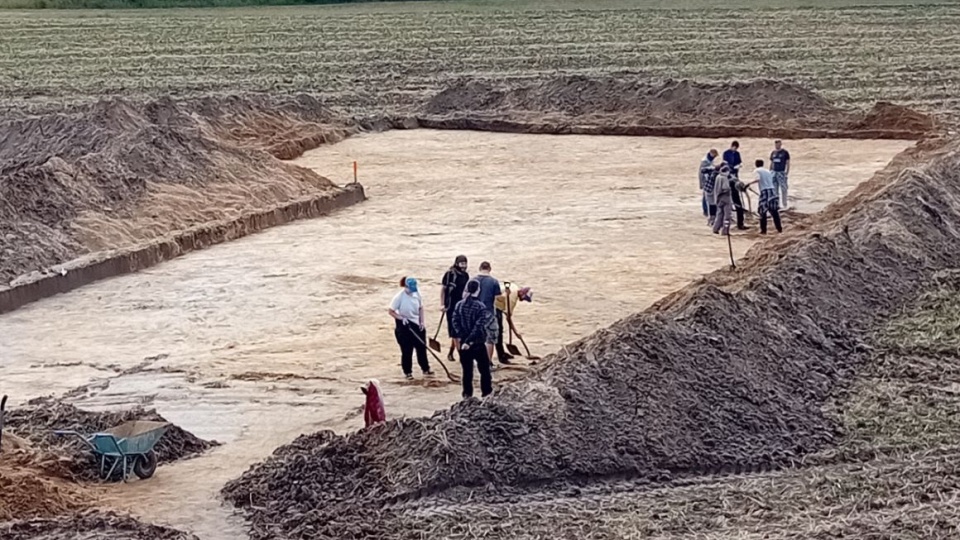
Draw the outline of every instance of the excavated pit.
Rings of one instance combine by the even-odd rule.
[[[960,186],[958,144],[928,140],[898,158],[864,187],[826,211],[812,231],[758,244],[736,272],[720,271],[667,298],[645,312],[627,318],[548,357],[541,368],[526,380],[503,386],[491,399],[463,401],[428,418],[402,419],[315,445],[284,449],[223,488],[225,498],[246,512],[253,538],[414,538],[414,531],[404,531],[403,506],[428,497],[437,505],[495,497],[497,493],[565,492],[605,481],[628,479],[656,485],[698,475],[801,466],[805,457],[835,445],[843,432],[822,408],[855,378],[869,356],[868,334],[883,317],[907,301],[925,279],[958,263],[960,204],[952,195]],[[906,110],[882,104],[864,116],[836,110],[802,92],[787,96],[801,104],[789,110],[791,125],[803,124],[823,137],[880,131],[891,137],[918,138],[935,124]],[[545,103],[539,88],[498,93],[483,87],[470,90],[462,103],[448,95],[428,113],[452,115],[444,121],[477,127],[477,110],[500,117],[525,109],[518,117],[524,123],[529,95],[535,105]],[[563,93],[536,113],[584,115]],[[679,106],[657,115],[665,125],[701,111]],[[775,106],[765,118],[774,124],[763,129],[787,129]],[[684,85],[683,94],[718,93],[708,87]],[[575,132],[559,123],[544,122],[547,132]],[[716,101],[692,100],[712,108],[730,101],[723,92]],[[765,99],[766,82],[748,91]],[[355,512],[360,507],[384,509],[372,516]],[[828,115],[840,116],[830,123],[818,121]],[[636,117],[653,118],[644,108]],[[782,95],[782,87],[774,87],[771,96]],[[620,101],[607,109],[622,109]]]
[[[868,330],[937,270],[956,264],[960,207],[949,195],[957,189],[955,145],[920,171],[909,172],[888,188],[889,180],[908,163],[935,152],[936,142],[897,161],[866,190],[821,214],[836,221],[756,247],[737,273],[717,273],[638,314],[563,349],[526,380],[505,386],[491,400],[462,402],[429,418],[405,419],[339,438],[325,432],[302,437],[224,488],[224,497],[244,510],[254,538],[420,538],[414,529],[405,529],[404,505],[429,500],[436,506],[513,494],[576,495],[606,480],[625,479],[657,485],[707,473],[795,466],[807,455],[834,445],[842,432],[821,406],[852,380],[866,359]],[[525,132],[647,135],[889,138],[916,139],[940,129],[933,119],[895,105],[879,104],[867,113],[839,110],[802,88],[770,81],[725,85],[560,77],[523,88],[500,82],[468,81],[434,97],[414,119],[339,120],[312,98],[226,98],[141,104],[113,101],[38,117],[16,116],[0,123],[0,201],[7,201],[9,219],[0,223],[0,251],[7,254],[0,277],[22,283],[30,271],[59,281],[50,268],[80,257],[135,247],[210,224],[260,220],[258,212],[341,191],[318,174],[279,161],[362,130],[422,127]],[[52,515],[0,525],[0,536],[14,538],[190,538],[187,534],[108,514],[72,514],[87,503],[67,498]],[[36,410],[31,423],[45,427],[70,415],[49,403],[50,415]],[[184,432],[171,452],[179,456],[207,443]],[[107,269],[67,287],[145,267],[126,261],[124,270]],[[183,252],[179,235],[173,248],[162,248],[154,263]],[[263,177],[280,178],[279,186],[257,186]],[[65,289],[55,284],[31,299]],[[33,436],[36,445],[50,444],[45,437]]]

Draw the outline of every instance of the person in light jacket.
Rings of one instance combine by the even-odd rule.
[[[402,280],[404,287],[394,298],[391,303],[388,312],[395,321],[395,337],[401,351],[401,364],[404,375],[408,380],[414,378],[412,372],[412,358],[415,351],[419,366],[425,376],[433,376],[427,357],[423,302],[418,291],[418,285],[417,280],[411,277],[407,277]]]

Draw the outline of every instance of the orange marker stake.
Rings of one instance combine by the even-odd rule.
[[[358,170],[358,166],[357,161],[353,161],[353,169],[354,183],[358,183],[358,173],[357,175]]]

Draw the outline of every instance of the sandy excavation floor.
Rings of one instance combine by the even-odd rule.
[[[427,414],[458,400],[459,388],[441,382],[402,384],[386,306],[404,273],[424,278],[431,330],[440,316],[436,282],[457,253],[469,255],[472,271],[483,258],[492,261],[495,276],[535,288],[535,304],[524,304],[515,318],[535,352],[543,354],[646,306],[696,277],[726,264],[726,242],[709,233],[701,216],[695,174],[699,159],[709,146],[725,147],[727,141],[680,139],[521,135],[415,130],[363,136],[308,153],[299,162],[341,183],[350,177],[350,163],[356,158],[371,200],[326,218],[292,224],[190,255],[138,274],[107,280],[0,317],[0,393],[10,393],[13,405],[39,395],[70,392],[76,404],[90,409],[144,403],[199,436],[227,443],[203,456],[161,468],[151,481],[109,486],[101,494],[104,504],[195,532],[205,539],[240,538],[243,524],[220,505],[216,495],[222,484],[300,433],[319,429],[350,430],[362,426],[360,383],[375,376],[385,383],[388,416]],[[847,192],[911,143],[894,141],[821,141],[794,141],[787,145],[795,159],[791,185],[797,208],[812,213]],[[741,140],[745,161],[769,153],[769,141]],[[734,250],[741,255],[753,240],[735,237]]]

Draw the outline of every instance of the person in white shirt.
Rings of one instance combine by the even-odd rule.
[[[407,277],[400,281],[404,288],[394,297],[390,305],[389,314],[396,320],[395,337],[401,349],[401,365],[406,379],[413,379],[412,368],[412,358],[415,350],[418,363],[424,375],[429,376],[433,375],[427,358],[426,341],[426,333],[424,323],[424,312],[422,300],[419,294],[417,280],[411,277]]]
[[[761,158],[755,161],[754,180],[746,186],[758,184],[760,192],[759,195],[758,212],[760,220],[760,226],[761,234],[766,234],[767,230],[767,214],[769,213],[778,232],[783,232],[779,210],[779,198],[776,185],[774,181],[774,173],[764,167],[764,162]]]

